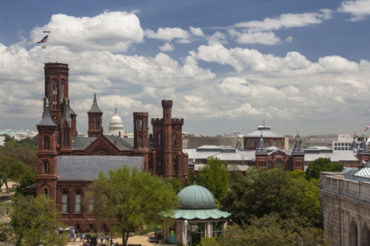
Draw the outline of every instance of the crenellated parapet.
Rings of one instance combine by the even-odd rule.
[[[184,119],[182,118],[173,118],[172,121],[172,125],[183,125],[184,121]]]

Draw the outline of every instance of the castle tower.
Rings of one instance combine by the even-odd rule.
[[[187,155],[182,152],[182,126],[184,122],[183,119],[171,118],[172,100],[162,100],[163,115],[163,119],[152,119],[153,131],[153,154],[154,152],[152,163],[153,169],[153,173],[171,178],[180,178],[183,182],[187,177],[188,173],[187,160]]]
[[[135,112],[133,113],[134,133],[134,149],[148,149],[148,113],[146,112]]]
[[[93,103],[90,110],[88,112],[88,137],[97,137],[103,134],[102,120],[102,116],[103,114],[99,107],[98,106],[95,92],[94,95]]]
[[[56,157],[58,153],[57,150],[57,142],[58,126],[54,122],[51,116],[49,109],[49,103],[47,97],[44,100],[44,111],[42,119],[37,126],[38,131],[39,135],[38,166],[37,175],[37,195],[43,194],[48,196],[56,202],[56,191],[57,175],[56,164],[57,159]]]
[[[295,170],[299,169],[304,170],[304,154],[305,156],[304,150],[302,146],[302,142],[298,133],[297,133],[294,146],[292,152],[292,161],[293,167],[292,165],[293,170]]]
[[[64,99],[69,100],[69,71],[68,64],[56,63],[46,63],[44,67],[45,81],[45,97],[48,99],[50,108],[49,107],[51,117],[57,125],[61,125],[63,106]]]
[[[264,143],[262,132],[261,131],[260,137],[256,150],[255,154],[256,162],[256,166],[259,168],[267,169],[268,168],[267,165],[268,158],[267,151],[265,148]]]

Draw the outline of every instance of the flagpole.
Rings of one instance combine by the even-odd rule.
[[[48,51],[49,55],[49,62],[51,62],[51,34],[50,36],[51,32],[52,31],[43,31],[43,33],[47,33],[48,35],[48,44],[49,42],[48,47],[49,45],[48,49],[49,53]]]

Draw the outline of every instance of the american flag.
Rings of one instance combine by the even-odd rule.
[[[48,40],[48,35],[47,35],[39,41],[37,42],[38,44],[42,43],[46,43]]]
[[[370,124],[366,126],[364,130],[366,131],[370,128]]]

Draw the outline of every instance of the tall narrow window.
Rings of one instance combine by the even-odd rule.
[[[59,96],[60,98],[60,102],[62,103],[64,98],[65,84],[65,80],[63,79],[62,78],[60,92]]]
[[[44,139],[44,141],[43,145],[45,150],[51,149],[50,148],[50,141],[48,136],[44,136],[43,141]]]
[[[89,200],[89,210],[91,213],[94,209],[94,201],[91,197]]]
[[[175,133],[173,133],[173,145],[174,147],[177,146],[177,134]]]
[[[57,108],[58,92],[58,83],[57,79],[53,79],[53,108],[55,109]]]
[[[99,126],[99,120],[97,118],[96,123],[96,129],[97,129],[101,128]]]
[[[50,173],[49,172],[49,161],[48,160],[44,160],[43,165],[45,175],[46,174]]]
[[[63,191],[62,194],[62,212],[68,212],[68,193],[67,191]]]
[[[75,212],[81,212],[81,193],[80,191],[76,191],[75,198]]]
[[[144,121],[140,120],[140,129],[144,128],[143,127],[143,122]]]
[[[70,129],[66,128],[64,130],[64,145],[65,147],[69,146],[70,139],[69,138],[69,130]]]
[[[158,146],[162,145],[161,144],[161,135],[162,134],[158,133]]]
[[[47,196],[48,196],[48,189],[46,187],[44,190],[44,195]]]

